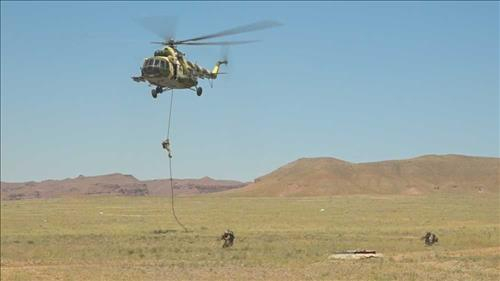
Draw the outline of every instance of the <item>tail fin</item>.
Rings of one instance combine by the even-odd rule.
[[[218,74],[219,74],[220,66],[220,65],[225,64],[227,65],[227,60],[221,60],[223,61],[218,61],[214,67],[211,73],[212,75],[212,79],[216,79]]]

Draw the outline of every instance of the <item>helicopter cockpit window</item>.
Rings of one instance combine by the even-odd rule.
[[[153,64],[153,60],[151,59],[147,59],[144,63],[144,67],[151,66]]]

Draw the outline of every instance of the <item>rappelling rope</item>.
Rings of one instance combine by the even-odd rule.
[[[168,153],[169,163],[170,184],[171,194],[171,208],[172,214],[175,220],[178,224],[180,226],[187,232],[188,231],[186,227],[182,224],[176,215],[175,211],[174,202],[174,187],[173,183],[172,162],[172,156],[170,146],[170,142],[169,138],[170,134],[171,120],[173,101],[174,94],[172,89],[171,94],[168,122],[167,136],[166,141],[165,140],[162,144],[164,149],[166,149]]]

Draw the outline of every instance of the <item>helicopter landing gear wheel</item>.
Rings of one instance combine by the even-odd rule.
[[[196,90],[196,92],[197,96],[201,96],[202,95],[202,91],[203,91],[201,87],[197,87]]]
[[[157,98],[157,94],[158,94],[156,90],[157,89],[152,89],[151,92],[152,97],[156,99]]]
[[[163,92],[163,88],[159,86],[157,87],[156,88],[151,90],[151,95],[152,93],[153,98],[157,98],[157,95],[162,93]]]

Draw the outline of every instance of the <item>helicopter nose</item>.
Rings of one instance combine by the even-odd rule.
[[[160,68],[152,66],[147,66],[142,69],[143,74],[147,76],[158,76],[160,73]]]
[[[142,72],[144,76],[154,77],[160,75],[161,67],[162,64],[166,64],[160,59],[154,58],[150,58],[146,60],[145,60],[144,64],[142,68]]]

